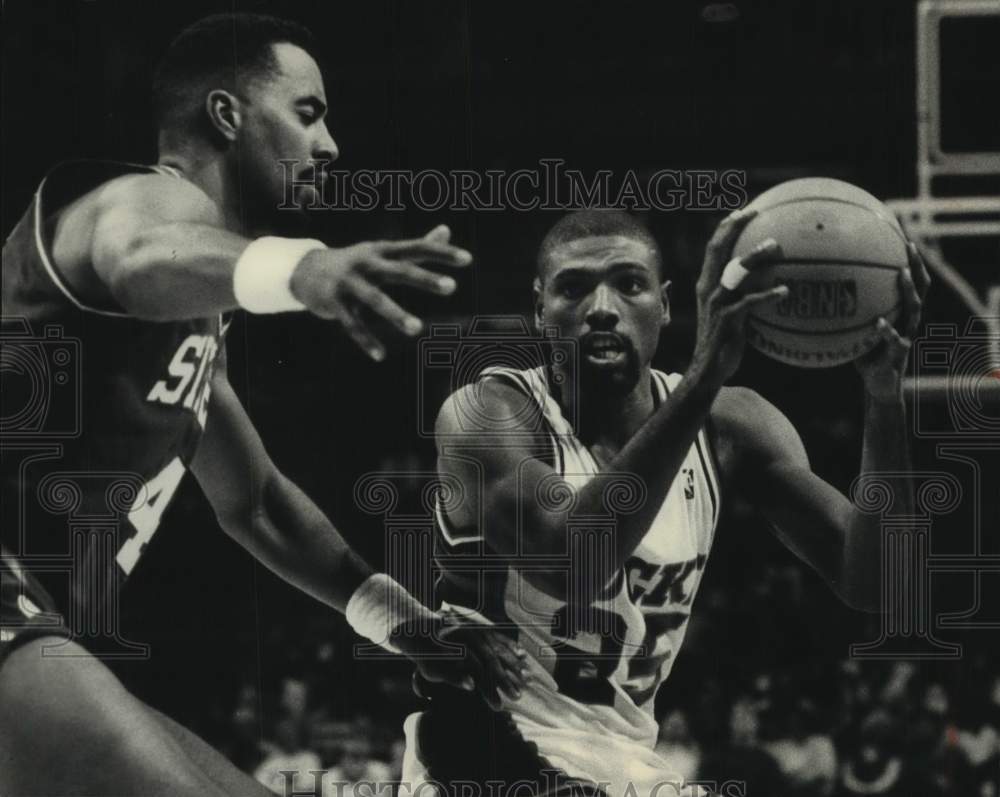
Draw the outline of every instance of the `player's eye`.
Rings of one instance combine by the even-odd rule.
[[[300,119],[303,123],[307,125],[311,124],[317,120],[318,116],[314,112],[308,111],[299,111],[299,115]]]
[[[618,285],[620,291],[628,295],[636,295],[645,291],[648,287],[648,281],[637,275],[626,275],[619,280]]]
[[[586,295],[589,289],[586,281],[582,280],[567,280],[560,282],[558,288],[559,294],[566,299],[573,300],[579,299]]]

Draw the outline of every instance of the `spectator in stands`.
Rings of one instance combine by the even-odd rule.
[[[940,793],[926,782],[926,773],[908,773],[899,754],[892,749],[892,740],[899,737],[901,730],[886,710],[877,708],[862,724],[857,748],[849,754],[841,769],[838,794],[842,797],[854,797],[859,794],[871,797],[931,797]],[[914,786],[924,780],[926,787],[914,790]]]
[[[328,770],[322,777],[322,797],[391,797],[393,777],[389,765],[373,757],[371,743],[367,736],[358,733],[344,744],[342,756],[339,765]]]
[[[695,778],[700,766],[701,754],[700,746],[691,736],[686,716],[680,709],[675,709],[666,715],[660,725],[660,730],[656,750],[671,766],[671,770],[682,776],[685,781]]]
[[[302,725],[301,720],[283,716],[274,726],[274,742],[265,744],[267,755],[254,773],[254,778],[274,793],[282,795],[287,793],[287,782],[291,779],[292,791],[299,795],[312,794],[319,776],[313,776],[314,772],[323,772],[319,756],[314,752],[305,748],[302,742]]]
[[[807,701],[800,699],[794,703],[779,707],[772,723],[783,728],[783,732],[777,737],[764,743],[763,747],[775,760],[788,785],[785,793],[789,795],[828,795],[833,792],[837,773],[837,757],[833,742],[828,734],[809,731],[814,708]]]
[[[771,756],[759,749],[759,735],[760,725],[756,700],[745,695],[735,702],[729,716],[729,743],[717,747],[713,746],[705,747],[698,778],[699,782],[714,782],[720,791],[726,783],[733,785],[724,789],[723,793],[740,793],[748,795],[780,795],[786,793],[785,783],[777,766]]]

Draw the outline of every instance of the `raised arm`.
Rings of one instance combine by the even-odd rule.
[[[579,516],[606,517],[605,488],[616,475],[641,482],[645,499],[636,511],[616,516],[613,555],[573,563],[569,586],[564,572],[528,575],[548,591],[561,596],[567,588],[592,596],[608,585],[648,531],[678,471],[725,380],[735,371],[745,345],[743,328],[745,316],[752,306],[780,298],[788,290],[783,286],[747,295],[719,284],[736,238],[754,215],[753,211],[735,213],[722,222],[708,245],[698,295],[700,307],[698,341],[692,364],[668,401],[663,404],[596,477],[577,489],[572,511]],[[566,553],[567,511],[543,498],[565,492],[545,457],[547,451],[545,437],[534,439],[530,427],[491,428],[491,418],[530,418],[534,414],[523,412],[525,397],[495,378],[454,394],[440,411],[437,430],[440,470],[463,481],[468,502],[450,518],[457,526],[482,530],[488,540],[500,553],[560,556]],[[776,248],[771,241],[743,259],[747,269],[771,256]]]
[[[385,285],[402,285],[440,296],[453,292],[455,281],[421,267],[426,263],[461,267],[472,261],[468,252],[448,244],[448,228],[438,227],[423,238],[396,242],[363,243],[343,248],[329,248],[314,240],[271,238],[251,240],[224,228],[222,215],[216,203],[190,181],[157,174],[129,175],[109,181],[66,208],[57,221],[52,249],[57,264],[80,294],[96,304],[115,303],[128,314],[143,319],[161,321],[206,317],[242,307],[256,313],[306,309],[321,317],[339,321],[354,341],[375,359],[384,357],[384,348],[366,318],[373,313],[399,332],[411,336],[421,331],[421,322],[394,302],[382,289]]]
[[[713,413],[721,433],[730,437],[735,448],[743,452],[733,481],[770,522],[779,538],[823,577],[846,604],[867,611],[881,611],[882,536],[879,516],[860,511],[848,498],[812,472],[801,439],[787,418],[774,406],[750,390],[731,390],[721,397]],[[916,249],[910,244],[910,266],[899,275],[904,308],[899,332],[883,320],[877,325],[882,341],[856,364],[865,389],[865,414],[860,474],[905,473],[912,468],[909,451],[909,435],[901,386],[912,338],[918,327],[923,297],[929,285],[929,277]],[[914,506],[912,486],[902,482],[895,497],[896,511],[904,514]]]

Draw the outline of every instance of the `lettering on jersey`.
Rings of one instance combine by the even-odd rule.
[[[706,554],[700,554],[696,557],[687,561],[658,565],[646,562],[636,556],[628,559],[627,568],[630,598],[639,607],[659,608],[668,603],[681,606],[688,606],[693,599],[698,576],[704,568],[707,558]]]
[[[171,405],[180,405],[195,413],[200,425],[204,427],[207,415],[207,408],[211,390],[211,376],[212,368],[218,349],[218,344],[214,336],[191,334],[182,342],[167,367],[167,377],[157,382],[147,396],[146,400]]]

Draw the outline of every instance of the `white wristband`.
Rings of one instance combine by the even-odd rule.
[[[402,624],[419,619],[433,620],[436,616],[432,611],[419,602],[400,584],[384,573],[377,573],[370,576],[352,595],[346,607],[345,618],[358,635],[395,652],[400,652],[388,642],[390,634]]]
[[[322,242],[312,239],[292,239],[269,236],[258,238],[248,245],[238,259],[233,272],[233,290],[237,303],[251,313],[274,313],[304,309],[304,305],[291,293],[290,283],[292,274],[303,257],[309,252],[327,247]]]

